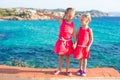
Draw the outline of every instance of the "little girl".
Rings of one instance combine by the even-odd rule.
[[[63,18],[60,18],[51,14],[44,14],[60,21],[61,24],[60,27],[59,37],[55,45],[54,52],[59,55],[59,65],[58,70],[54,71],[55,76],[56,75],[58,74],[62,71],[62,67],[63,57],[66,56],[66,74],[69,76],[73,75],[71,74],[73,73],[69,72],[69,68],[70,58],[70,54],[74,53],[73,52],[73,50],[72,37],[74,37],[74,41],[77,41],[75,40],[76,38],[75,27],[73,22],[72,21],[73,17],[74,19],[75,12],[73,8],[67,8],[66,10]]]
[[[77,34],[77,39],[78,39],[76,43],[75,41],[74,47],[76,44],[76,48],[75,48],[73,57],[79,60],[80,69],[77,71],[77,75],[79,75],[86,76],[86,72],[87,60],[90,56],[90,50],[89,52],[92,42],[93,42],[93,38],[92,29],[88,26],[89,22],[90,24],[91,18],[90,14],[85,14],[81,16],[80,20],[81,26],[78,31]],[[82,69],[82,64],[84,66]]]

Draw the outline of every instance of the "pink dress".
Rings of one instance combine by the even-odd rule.
[[[88,46],[90,38],[90,28],[84,29],[81,27],[80,26],[78,33],[78,41],[76,49],[75,48],[73,57],[77,59],[79,59],[83,58],[83,59],[91,57],[90,56],[90,51],[87,51],[86,48]]]
[[[54,52],[59,55],[69,55],[73,53],[73,51],[72,44],[73,46],[72,41],[72,37],[74,29],[74,23],[73,22],[69,23],[68,23],[64,20],[63,19],[61,26],[60,27],[59,38],[56,43],[54,48]]]

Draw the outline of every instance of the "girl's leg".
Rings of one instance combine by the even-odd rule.
[[[69,70],[70,59],[70,55],[66,55],[66,72],[70,71]]]
[[[82,72],[83,68],[82,70],[83,59],[79,59],[79,64],[80,68],[77,72],[77,75],[82,75]]]
[[[83,59],[79,59],[79,62],[80,70],[83,70],[82,66],[83,62]]]
[[[63,59],[64,55],[59,55],[59,65],[58,70],[61,71],[62,71],[62,67]]]
[[[87,59],[84,59],[84,66],[83,71],[87,72],[86,71],[87,63]]]
[[[56,70],[54,71],[54,75],[58,75],[62,70],[62,64],[64,55],[59,55],[59,63],[58,70]]]
[[[73,73],[69,72],[69,70],[70,59],[70,55],[66,55],[66,73],[68,76],[72,76],[72,74]]]
[[[86,76],[86,69],[87,63],[87,59],[83,59],[84,66],[83,69],[82,76]]]

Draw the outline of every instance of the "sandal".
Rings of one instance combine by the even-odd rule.
[[[77,75],[82,75],[83,70],[82,72],[82,70],[78,70],[77,73]]]
[[[55,70],[54,73],[54,75],[57,75],[61,72],[59,70]]]
[[[83,78],[84,77],[86,77],[86,72],[84,70],[82,73]]]
[[[72,73],[70,72],[65,73],[69,76],[72,76]]]

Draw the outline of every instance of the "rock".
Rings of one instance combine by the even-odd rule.
[[[46,20],[53,19],[53,18],[45,15],[43,15],[47,13],[48,14],[52,14],[56,16],[58,16],[62,18],[64,14],[64,11],[66,10],[62,9],[55,9],[51,10],[45,9],[40,9],[26,8],[18,8],[10,9],[4,8],[6,9],[0,9],[1,12],[2,10],[2,14],[0,14],[0,15],[4,15],[4,16],[0,16],[0,19],[11,20]],[[76,11],[75,18],[77,18],[81,16],[82,14],[86,13],[90,13],[92,17],[97,17],[110,16],[108,15],[110,14],[106,13],[96,10],[92,10],[90,11]],[[10,16],[9,17],[7,12],[9,12],[9,15],[12,15]],[[4,11],[4,14],[3,13]]]

